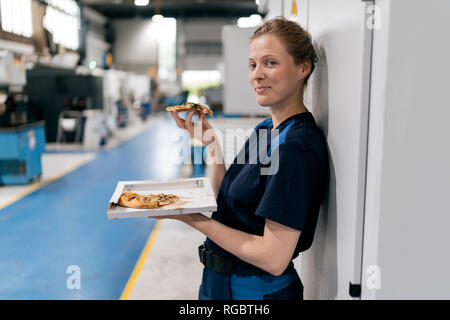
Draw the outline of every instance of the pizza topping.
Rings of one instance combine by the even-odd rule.
[[[197,103],[187,102],[186,103],[182,105],[172,106],[166,108],[167,111],[188,111],[193,109],[209,115],[210,115],[212,118],[213,114],[212,110],[208,108],[209,107]]]
[[[136,193],[130,192],[125,192],[121,194],[118,203],[119,205],[124,207],[144,209],[157,208],[173,203],[179,200],[179,197],[173,194],[161,194],[153,195],[155,194],[144,195],[140,195]]]

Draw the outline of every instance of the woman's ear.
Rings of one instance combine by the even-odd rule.
[[[306,78],[306,77],[311,71],[311,60],[306,60],[306,61],[301,63],[298,67],[299,75],[299,80]]]

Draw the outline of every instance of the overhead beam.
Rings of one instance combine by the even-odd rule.
[[[167,17],[183,18],[196,17],[236,17],[249,16],[252,14],[258,14],[258,9],[256,3],[251,1],[219,1],[197,2],[181,2],[177,0],[165,1],[160,1],[158,11],[153,1],[150,5],[143,7],[138,7],[131,3],[125,3],[118,5],[100,2],[102,0],[87,0],[83,2],[93,9],[110,18],[152,17],[157,12]]]

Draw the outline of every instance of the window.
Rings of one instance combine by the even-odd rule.
[[[1,29],[6,32],[13,33],[21,36],[30,37],[32,36],[32,21],[31,0],[0,0],[1,22]]]
[[[200,96],[202,89],[214,87],[219,86],[222,82],[222,75],[220,71],[216,70],[187,70],[182,73],[182,87],[190,92],[187,100],[196,103],[205,103]]]
[[[44,26],[52,35],[53,41],[67,48],[75,50],[79,48],[80,13],[79,5],[73,0],[46,0],[47,6],[44,18]]]
[[[167,79],[175,81],[176,77],[176,18],[165,18],[161,16],[154,16],[152,19],[152,25],[151,27],[156,37],[158,45],[158,76],[162,79]]]

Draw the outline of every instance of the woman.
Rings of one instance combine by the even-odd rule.
[[[241,152],[248,160],[252,152],[261,152],[261,141],[267,142],[269,165],[259,157],[256,164],[249,161],[239,164],[238,156],[227,171],[224,166],[220,147],[210,125],[203,114],[199,114],[200,119],[195,126],[191,123],[193,111],[182,121],[175,111],[171,113],[178,127],[187,130],[193,137],[197,131],[202,133],[198,137],[207,147],[211,162],[209,166],[211,183],[217,199],[218,208],[211,218],[198,214],[171,216],[193,227],[207,236],[205,243],[199,247],[200,260],[205,265],[198,299],[303,299],[303,286],[291,260],[311,246],[320,206],[328,179],[328,154],[325,140],[312,115],[306,108],[303,102],[304,89],[317,59],[310,35],[297,24],[280,17],[266,22],[256,30],[251,38],[249,61],[249,80],[259,105],[270,108],[271,118],[263,121],[255,129],[256,140],[248,139]],[[256,150],[250,141],[258,141]],[[277,163],[273,166],[275,153]],[[264,172],[269,167],[276,169]]]

